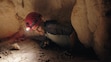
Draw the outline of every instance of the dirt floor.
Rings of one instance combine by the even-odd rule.
[[[98,62],[98,60],[94,57],[96,56],[91,56],[90,52],[88,56],[87,52],[85,53],[76,52],[72,51],[75,53],[71,53],[66,50],[62,49],[57,46],[52,46],[52,47],[48,49],[44,49],[40,48],[40,47],[37,41],[32,40],[28,39],[25,39],[27,40],[17,42],[17,43],[20,47],[20,49],[18,50],[13,50],[11,49],[9,44],[7,44],[3,43],[0,47],[0,62]],[[81,51],[81,52],[83,51],[81,49]]]

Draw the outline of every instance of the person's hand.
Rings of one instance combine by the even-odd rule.
[[[42,26],[39,26],[31,28],[39,35],[44,35],[45,33],[44,28],[43,30]]]

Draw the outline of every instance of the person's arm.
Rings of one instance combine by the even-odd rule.
[[[67,26],[61,25],[57,25],[56,30],[62,34],[63,35],[70,35],[74,30],[72,26]]]
[[[46,36],[45,36],[35,35],[37,36],[32,36],[28,38],[39,41],[43,41],[46,40]]]

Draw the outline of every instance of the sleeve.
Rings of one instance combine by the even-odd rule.
[[[42,35],[38,35],[36,36],[32,37],[34,36],[29,37],[33,40],[44,41],[48,41],[46,40],[50,41],[52,40],[47,37],[48,36]]]
[[[73,27],[71,26],[65,26],[58,23],[54,23],[48,22],[45,26],[45,30],[50,33],[52,34],[59,35],[70,35],[73,31]]]
[[[33,39],[40,41],[43,41],[47,39],[47,37],[46,36],[42,36],[38,35],[30,38]]]

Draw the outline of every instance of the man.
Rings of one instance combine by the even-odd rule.
[[[60,47],[69,48],[73,46],[74,44],[74,36],[76,36],[74,30],[72,26],[65,26],[58,23],[57,21],[53,20],[49,20],[45,21],[42,19],[42,15],[38,13],[34,12],[32,12],[28,14],[25,19],[27,30],[31,29],[35,31],[36,31],[36,32],[38,35],[38,40],[42,41],[41,42],[41,45],[39,45],[43,48],[44,48],[51,44],[51,42],[52,42],[60,46]]]

